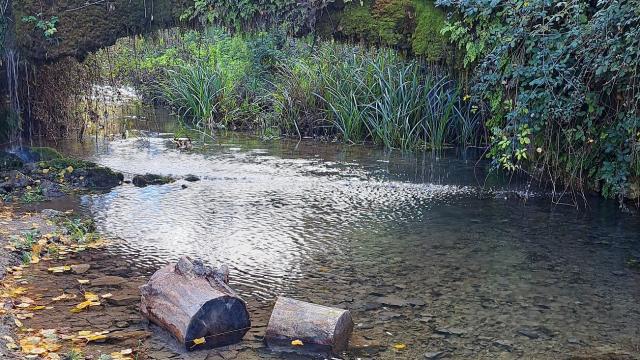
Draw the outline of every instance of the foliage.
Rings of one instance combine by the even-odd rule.
[[[363,41],[372,44],[378,44],[387,46],[406,47],[409,43],[408,35],[412,32],[413,22],[411,19],[415,10],[413,4],[410,0],[368,0],[366,1],[352,1],[347,3],[342,13],[338,14],[339,18],[339,33],[353,40]]]
[[[44,200],[45,199],[42,188],[38,186],[34,187],[29,187],[28,185],[27,189],[21,197],[20,200],[21,202],[26,204],[31,203],[40,202]]]
[[[428,61],[438,61],[443,60],[447,46],[447,37],[440,32],[446,26],[446,20],[444,12],[440,9],[436,8],[434,4],[429,0],[414,0],[416,19],[416,26],[411,38],[411,47],[414,54],[424,58]]]
[[[310,30],[315,24],[317,14],[334,0],[277,0],[253,1],[218,0],[196,0],[193,6],[180,17],[184,20],[198,19],[203,23],[220,25],[235,31],[264,30],[285,24],[292,34]]]
[[[56,26],[59,20],[58,16],[52,16],[48,19],[45,19],[42,13],[40,13],[35,16],[24,16],[22,19],[23,22],[33,24],[35,28],[41,30],[46,38],[52,38],[57,32]]]
[[[162,33],[155,39],[138,40],[138,58],[130,59],[128,50],[118,51],[120,44],[116,45],[115,68],[128,69],[120,72],[126,80],[139,78],[136,73],[142,72],[147,81],[158,85],[154,91],[156,100],[172,106],[187,123],[201,129],[230,128],[258,129],[263,138],[269,139],[283,136],[336,138],[353,143],[369,141],[392,148],[413,149],[421,147],[441,148],[447,144],[475,144],[480,142],[482,124],[478,113],[468,120],[468,103],[458,97],[457,86],[443,71],[420,61],[406,59],[396,50],[371,48],[332,42],[315,42],[309,37],[293,38],[280,31],[249,34],[230,34],[214,27],[201,32],[195,31]],[[100,53],[98,57],[104,61],[107,57]]]
[[[490,155],[496,166],[510,170],[529,169],[553,181],[564,180],[566,185],[581,189],[587,188],[600,189],[606,197],[624,196],[633,178],[640,175],[639,157],[640,149],[640,93],[638,88],[640,57],[640,8],[635,0],[584,2],[552,2],[545,0],[466,1],[440,0],[438,5],[447,6],[460,14],[458,19],[449,23],[444,30],[466,53],[464,62],[467,67],[474,67],[476,74],[473,92],[477,104],[485,104],[491,116],[489,123],[492,135]]]

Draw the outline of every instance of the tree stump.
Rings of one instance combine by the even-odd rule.
[[[179,260],[177,264],[171,264],[159,270],[152,276],[147,284],[141,287],[141,311],[149,320],[167,330],[188,350],[211,348],[232,344],[240,341],[251,326],[250,318],[245,303],[228,285],[228,269],[224,266],[217,270],[207,266],[200,261],[184,257]]]
[[[329,353],[336,354],[346,349],[354,326],[350,311],[300,301],[280,296],[277,300],[267,327],[265,338],[267,345],[275,351],[299,351],[309,353]]]

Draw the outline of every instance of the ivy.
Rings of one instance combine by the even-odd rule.
[[[186,10],[181,17],[182,20],[198,20],[203,23],[220,25],[235,31],[264,30],[275,27],[286,26],[293,33],[308,31],[314,27],[318,12],[335,0],[266,0],[262,1],[240,0],[196,0],[193,6]]]
[[[493,136],[489,154],[498,168],[530,170],[551,180],[563,180],[567,186],[600,190],[606,197],[624,196],[630,185],[640,178],[640,92],[638,86],[640,82],[640,0],[590,1],[509,0],[439,0],[438,5],[453,12],[443,31],[465,53],[464,66],[472,70],[475,75],[472,84],[474,99],[488,114]]]
[[[40,13],[35,16],[25,16],[21,19],[25,23],[30,23],[34,24],[34,27],[38,29],[43,31],[43,35],[47,38],[52,38],[57,32],[56,26],[59,20],[58,16],[53,16],[48,19],[44,19],[43,15],[44,14]]]

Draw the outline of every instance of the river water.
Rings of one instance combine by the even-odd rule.
[[[139,137],[63,147],[64,152],[86,156],[88,149],[92,160],[131,176],[146,173],[170,175],[179,179],[173,184],[140,188],[125,184],[106,194],[83,197],[81,205],[95,217],[100,231],[115,241],[108,251],[150,271],[185,254],[216,264],[226,263],[231,268],[231,284],[254,307],[267,313],[277,294],[352,310],[357,334],[381,349],[349,351],[345,358],[385,358],[423,359],[425,354],[443,352],[442,357],[458,359],[553,359],[584,355],[613,354],[611,358],[638,358],[640,351],[640,272],[631,265],[640,257],[640,219],[620,211],[616,203],[591,199],[586,209],[554,205],[546,192],[521,181],[488,175],[484,164],[455,153],[439,156],[430,153],[409,155],[363,146],[348,146],[307,141],[261,141],[248,135],[223,134],[203,150],[179,151],[162,132],[172,132],[176,125],[170,121]],[[202,180],[192,183],[180,179],[190,173]],[[256,349],[256,358],[276,355]],[[407,344],[401,352],[392,347],[397,343]]]

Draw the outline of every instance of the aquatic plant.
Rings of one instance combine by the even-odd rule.
[[[439,150],[444,147],[451,124],[458,98],[458,93],[452,81],[445,77],[433,78],[428,77],[425,86],[424,104],[425,108],[423,112],[422,124],[430,149]]]
[[[372,137],[375,142],[379,142],[390,148],[398,147],[405,150],[414,148],[420,140],[420,121],[422,109],[422,96],[423,86],[419,72],[419,68],[415,62],[410,62],[405,64],[402,63],[381,68],[379,63],[373,64],[378,82],[379,95],[372,105],[374,111],[368,122]]]
[[[197,128],[213,130],[221,116],[221,104],[225,90],[223,77],[218,67],[213,67],[201,62],[188,65],[183,65],[167,70],[166,78],[157,83],[161,100],[174,107],[181,117],[191,120]]]

